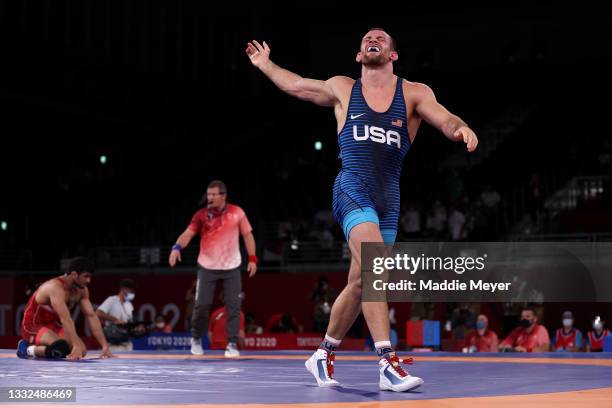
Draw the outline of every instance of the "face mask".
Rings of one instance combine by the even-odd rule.
[[[565,319],[563,319],[562,322],[564,327],[571,327],[573,323],[573,319],[567,318]]]
[[[522,327],[527,328],[531,326],[532,325],[532,321],[527,319],[521,319],[519,322],[519,326]]]
[[[164,328],[165,324],[162,322],[160,322],[156,324],[156,327],[161,329]]]
[[[135,298],[135,294],[133,293],[127,293],[125,297],[126,301],[131,301]]]
[[[483,321],[477,321],[476,325],[477,329],[481,330],[486,328],[486,323]]]
[[[601,331],[603,327],[604,326],[600,323],[594,323],[593,325],[593,329],[597,331]]]

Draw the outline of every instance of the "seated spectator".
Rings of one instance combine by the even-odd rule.
[[[587,352],[603,352],[603,341],[605,337],[610,335],[609,329],[604,329],[605,323],[600,317],[601,316],[596,316],[592,323],[593,331],[589,331],[587,335],[587,343],[586,348]]]
[[[574,321],[572,311],[565,311],[562,315],[562,328],[557,329],[555,335],[552,340],[552,345],[551,350],[559,352],[574,352],[581,351],[583,347],[583,339],[581,331],[572,326]]]
[[[265,326],[265,332],[276,333],[297,333],[302,331],[302,327],[294,317],[289,314],[275,314],[268,319]]]
[[[477,316],[476,327],[477,329],[467,334],[464,345],[465,351],[470,352],[498,352],[498,337],[496,333],[488,329],[488,318],[483,313]]]
[[[133,321],[133,313],[134,307],[131,302],[135,297],[136,285],[134,281],[130,279],[122,279],[119,284],[119,294],[110,296],[97,308],[96,313],[103,325],[104,332],[110,347],[111,351],[131,351],[133,348],[129,333],[128,323]]]
[[[550,342],[549,334],[545,327],[537,323],[538,319],[533,308],[524,308],[521,313],[521,319],[518,327],[513,330],[506,339],[504,339],[500,345],[500,351],[535,352],[543,352],[549,350]]]
[[[257,324],[254,317],[253,313],[248,312],[246,315],[245,319],[246,325],[246,334],[262,334],[263,332],[263,327]]]
[[[211,314],[209,321],[208,334],[210,342],[210,348],[215,349],[224,349],[228,343],[227,330],[227,316],[226,307],[224,306],[217,309]],[[239,337],[238,342],[240,346],[244,343],[245,331],[245,317],[243,311],[240,312],[239,331]]]
[[[172,327],[168,324],[166,322],[166,318],[162,315],[158,315],[155,320],[155,322],[151,329],[152,334],[153,333],[172,333]]]

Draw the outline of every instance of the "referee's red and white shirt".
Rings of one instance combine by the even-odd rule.
[[[193,232],[200,235],[200,251],[198,259],[198,263],[206,269],[223,270],[235,269],[241,265],[241,258],[239,246],[239,236],[251,232],[252,228],[245,213],[240,207],[227,203],[225,209],[219,212],[205,208],[198,211],[194,214],[188,228]]]

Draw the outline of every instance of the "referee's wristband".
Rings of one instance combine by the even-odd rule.
[[[258,261],[258,257],[255,255],[249,255],[248,259],[249,263],[252,262],[256,263],[257,265]]]
[[[177,243],[172,246],[172,250],[176,250],[180,252],[182,249],[181,245]]]

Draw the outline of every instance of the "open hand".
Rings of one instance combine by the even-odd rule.
[[[478,144],[478,139],[475,133],[469,128],[465,126],[463,126],[456,130],[453,136],[459,141],[461,139],[466,143],[468,152],[473,152],[476,148]]]
[[[259,68],[265,64],[269,62],[270,49],[266,42],[264,41],[262,46],[258,41],[254,40],[248,43],[246,50],[246,54],[250,59],[253,65]]]

